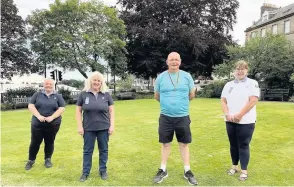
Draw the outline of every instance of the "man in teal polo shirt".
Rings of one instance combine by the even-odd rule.
[[[195,88],[193,79],[189,73],[181,70],[179,68],[181,64],[181,59],[179,53],[173,52],[169,54],[166,62],[168,66],[168,70],[161,73],[157,78],[155,82],[155,99],[160,102],[159,134],[159,142],[162,143],[161,158],[161,165],[154,179],[154,183],[161,183],[168,175],[166,167],[169,154],[170,154],[171,144],[175,132],[179,144],[181,156],[184,163],[184,178],[186,178],[191,185],[197,185],[198,183],[192,172],[191,172],[189,160],[189,151],[188,144],[192,141],[190,128],[189,105],[189,101],[195,97]]]

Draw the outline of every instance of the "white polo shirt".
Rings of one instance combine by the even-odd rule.
[[[222,91],[221,97],[226,98],[229,111],[229,114],[233,115],[239,113],[244,106],[249,102],[249,97],[251,96],[255,96],[259,97],[260,95],[260,90],[257,81],[246,77],[245,79],[239,82],[236,80],[231,81],[227,83],[224,87]],[[246,124],[255,123],[256,121],[256,106],[254,106],[249,112],[244,115],[239,123],[240,124]]]

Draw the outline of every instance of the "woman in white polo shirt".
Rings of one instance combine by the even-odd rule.
[[[230,151],[232,162],[232,166],[230,170],[228,170],[228,174],[233,175],[239,171],[238,166],[238,162],[240,161],[241,168],[241,172],[239,180],[243,181],[248,179],[248,175],[247,168],[249,161],[250,156],[250,152],[249,145],[254,131],[256,119],[256,106],[260,92],[258,82],[254,80],[247,77],[248,71],[248,66],[247,62],[243,61],[238,61],[235,66],[235,80],[228,82],[225,86],[222,92],[221,99],[222,109],[225,114],[226,127],[229,140],[230,144]]]

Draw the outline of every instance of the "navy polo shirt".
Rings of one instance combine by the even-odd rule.
[[[110,94],[107,92],[104,93],[100,92],[95,95],[90,91],[85,91],[81,92],[77,100],[77,101],[76,105],[82,107],[83,115],[83,126],[84,130],[88,131],[92,131],[103,130],[109,129],[110,125],[110,121],[109,106],[114,105],[113,100]]]
[[[43,90],[42,92],[38,92],[34,93],[30,100],[29,104],[34,104],[36,109],[37,109],[41,116],[48,117],[55,113],[58,109],[60,107],[65,107],[65,102],[61,95],[54,92],[48,96],[46,94]],[[60,124],[61,122],[61,116],[57,117],[59,118],[54,119],[51,123],[52,124]],[[38,125],[40,122],[33,114],[32,119],[32,124]]]

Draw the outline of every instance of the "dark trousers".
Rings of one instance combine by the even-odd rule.
[[[249,146],[250,142],[251,141],[255,126],[255,123],[251,124],[238,124],[230,122],[226,122],[226,127],[229,140],[230,144],[230,150],[232,162],[233,165],[238,165],[239,160],[240,162],[242,171],[243,170],[247,170],[247,167],[249,162],[250,156],[250,150]]]
[[[84,138],[83,157],[83,174],[87,176],[89,175],[92,165],[92,156],[94,149],[96,138],[98,142],[99,156],[99,171],[102,172],[107,170],[106,163],[107,165],[108,155],[108,143],[109,137],[108,128],[107,130],[91,131],[84,131]]]
[[[36,125],[34,123],[31,127],[31,141],[29,149],[29,160],[35,160],[39,150],[41,144],[44,138],[45,145],[44,148],[45,155],[45,159],[47,158],[51,158],[54,150],[54,143],[56,135],[60,127],[60,124],[55,125],[45,122],[43,122]]]

